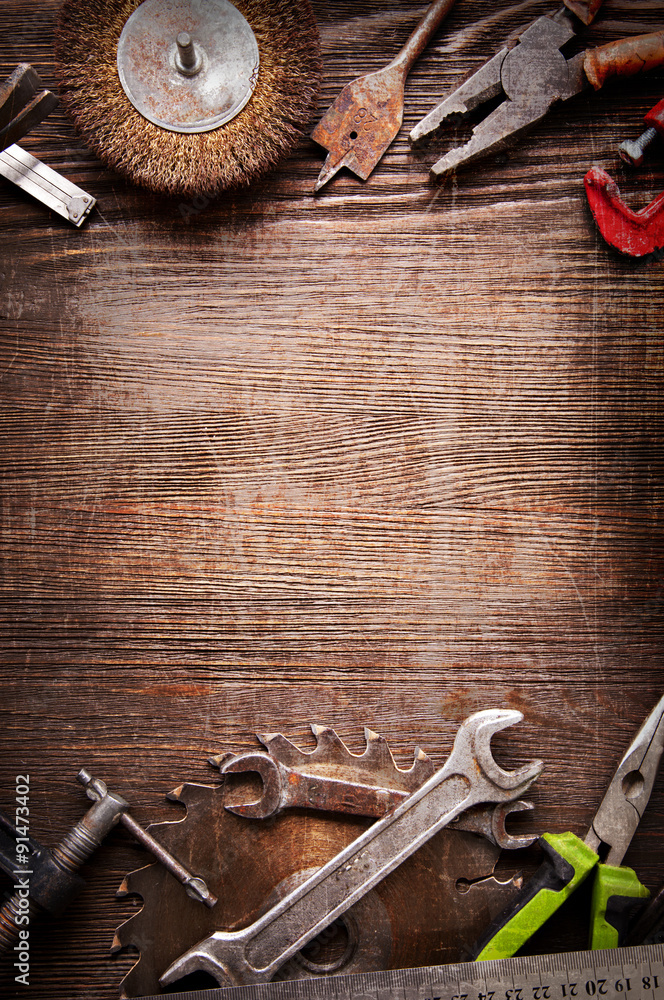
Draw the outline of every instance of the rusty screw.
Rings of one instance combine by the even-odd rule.
[[[619,154],[624,161],[635,167],[641,166],[646,152],[658,137],[658,134],[655,128],[650,127],[643,132],[637,139],[624,141],[619,148]]]
[[[662,100],[645,115],[644,120],[648,128],[635,140],[626,140],[619,146],[619,153],[624,162],[636,167],[642,165],[646,151],[653,146],[659,136],[664,135],[664,100]]]

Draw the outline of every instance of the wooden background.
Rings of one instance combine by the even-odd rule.
[[[30,773],[31,832],[51,846],[83,815],[87,801],[74,776],[83,765],[135,804],[134,816],[144,823],[174,816],[163,795],[184,780],[209,781],[208,753],[254,747],[254,732],[279,731],[310,748],[309,722],[328,723],[359,753],[365,724],[385,736],[403,767],[417,744],[441,764],[460,721],[477,708],[521,708],[526,719],[495,742],[510,767],[538,756],[547,763],[523,828],[585,831],[615,764],[662,689],[662,461],[664,342],[662,260],[631,261],[608,249],[596,231],[583,194],[583,175],[593,163],[609,168],[636,209],[664,190],[661,150],[634,176],[618,165],[617,144],[641,131],[642,117],[664,93],[664,71],[583,95],[554,112],[508,156],[494,158],[436,188],[427,179],[434,153],[412,154],[406,133],[455,84],[496,50],[506,36],[552,8],[548,3],[460,0],[406,84],[405,128],[366,184],[344,173],[316,198],[311,194],[324,154],[306,138],[282,167],[248,192],[196,204],[151,197],[105,171],[58,111],[23,145],[98,198],[99,208],[80,232],[1,182],[0,364],[2,479],[0,807],[13,811],[16,774]],[[88,886],[64,919],[32,931],[31,989],[16,987],[5,956],[2,996],[49,1000],[108,1000],[134,958],[108,955],[114,929],[132,910],[114,895],[123,875],[144,860],[123,831],[115,831],[84,871]],[[427,6],[412,0],[314,0],[325,54],[321,115],[347,81],[388,62]],[[52,87],[55,1],[3,0],[0,10],[2,76],[27,59]],[[661,776],[627,860],[653,890],[664,877],[664,781]],[[660,0],[608,0],[583,42],[595,44],[663,25]],[[564,947],[552,932],[540,949]]]

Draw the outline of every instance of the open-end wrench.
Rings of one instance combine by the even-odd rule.
[[[511,772],[504,771],[492,757],[490,740],[495,733],[521,720],[524,716],[519,711],[494,709],[475,713],[462,724],[457,733],[452,751],[446,763],[406,799],[370,827],[326,864],[249,926],[238,931],[217,931],[196,944],[173,962],[160,979],[162,985],[170,984],[187,974],[200,970],[209,973],[222,985],[247,985],[270,981],[281,966],[458,815],[478,803],[512,801],[519,798],[541,772],[543,764],[537,761]]]
[[[380,818],[407,798],[410,792],[398,789],[313,774],[303,769],[290,767],[266,753],[258,751],[232,755],[224,754],[210,760],[218,765],[222,775],[256,772],[262,780],[263,788],[259,799],[252,802],[225,805],[228,811],[247,818],[264,819],[274,816],[286,808],[303,808],[342,812],[346,814]],[[529,802],[517,801],[497,804],[480,804],[462,813],[453,823],[455,829],[479,833],[500,848],[513,849],[527,847],[535,842],[537,836],[512,836],[505,828],[506,817],[511,813],[532,808]]]

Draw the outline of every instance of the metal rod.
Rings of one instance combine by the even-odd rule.
[[[138,841],[150,851],[185,887],[188,894],[204,903],[211,908],[216,904],[217,898],[211,893],[203,879],[194,875],[187,869],[126,812],[120,816],[120,821]]]
[[[187,32],[183,31],[177,35],[176,42],[178,50],[176,58],[176,67],[181,74],[188,76],[193,76],[199,73],[202,67],[202,60],[190,36]]]

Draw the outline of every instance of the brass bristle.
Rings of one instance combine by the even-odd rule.
[[[189,197],[247,186],[279,164],[300,140],[315,111],[320,79],[320,42],[316,22],[307,0],[236,0],[235,5],[250,24],[259,46],[260,62],[258,81],[250,101],[231,121],[210,132],[185,134],[168,131],[146,120],[135,110],[122,89],[116,67],[117,44],[125,23],[141,0],[65,0],[59,15],[56,36],[56,58],[62,101],[80,134],[103,163],[136,184],[156,192]]]

